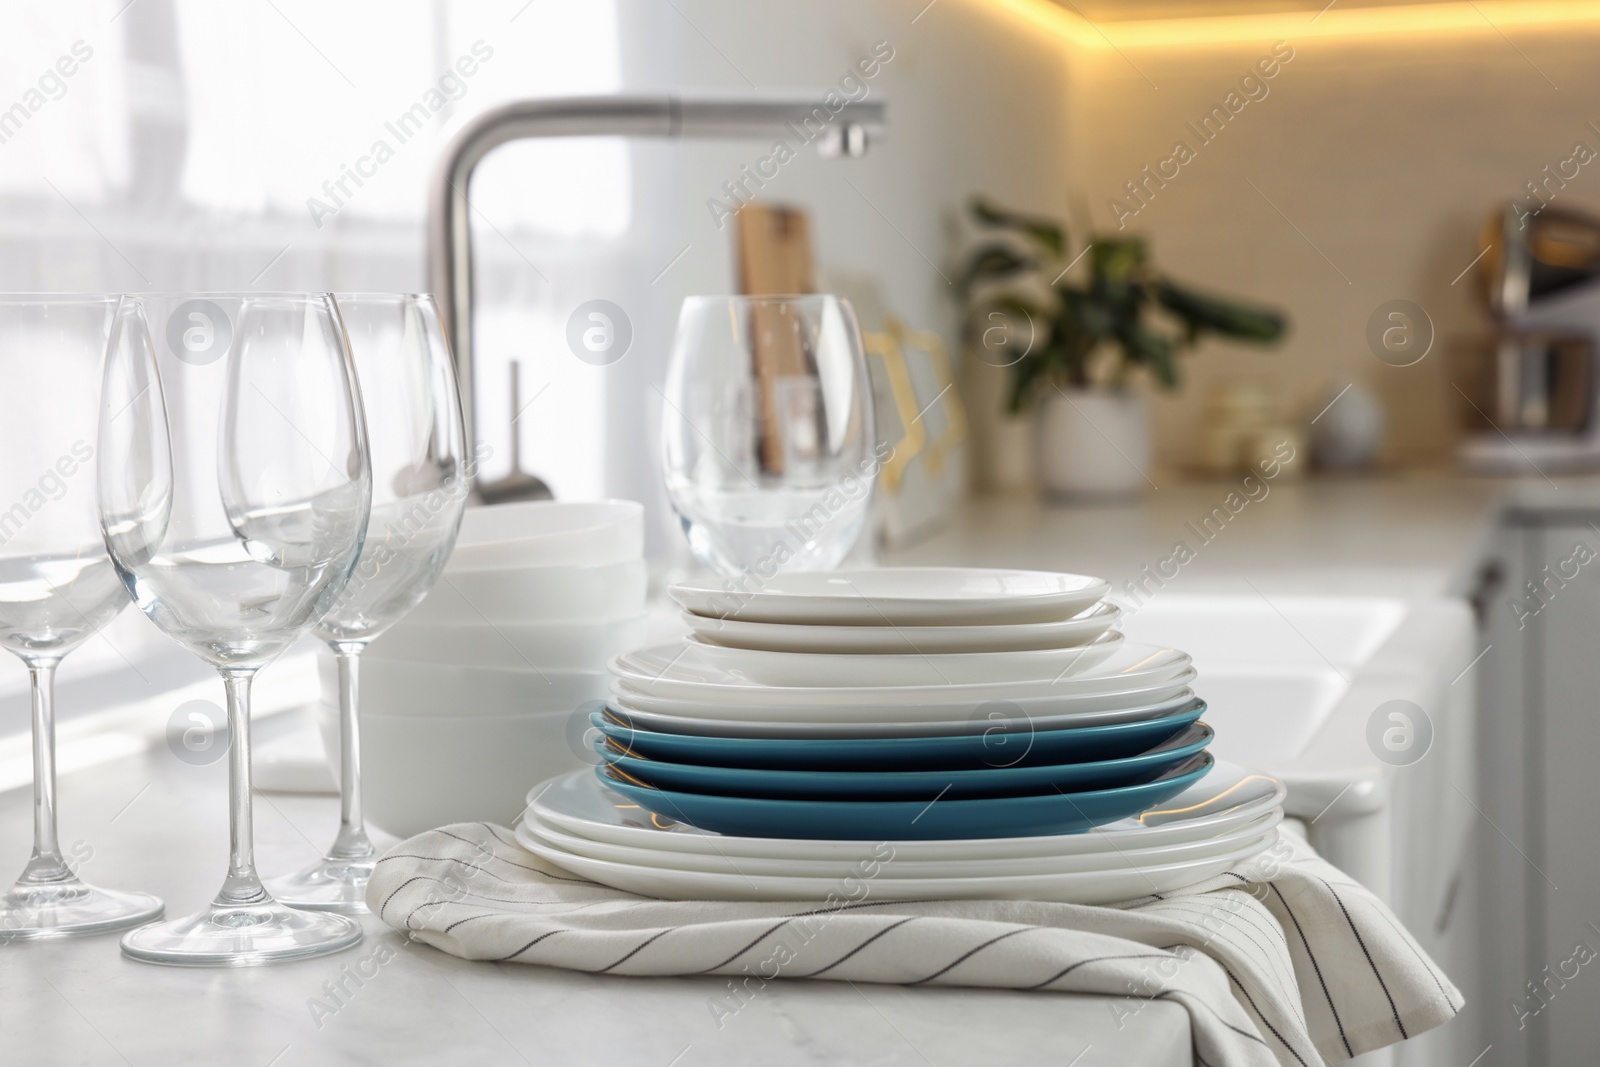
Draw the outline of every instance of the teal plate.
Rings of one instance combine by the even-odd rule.
[[[1104,789],[1147,782],[1203,750],[1215,736],[1210,726],[1195,722],[1144,753],[1117,759],[1078,763],[948,770],[783,770],[706,766],[641,758],[610,739],[597,740],[594,746],[604,759],[629,777],[661,789],[733,796],[785,799],[845,800],[919,800],[1009,796]]]
[[[762,738],[702,736],[651,731],[630,725],[626,712],[608,707],[591,714],[590,720],[605,736],[633,755],[685,764],[779,770],[943,770],[1015,767],[1100,761],[1137,755],[1161,743],[1198,720],[1208,707],[1197,698],[1180,709],[1157,719],[1035,732],[1024,715],[976,722],[973,734],[899,738]]]
[[[1209,772],[1215,761],[1208,752],[1200,752],[1151,782],[1102,790],[985,798],[900,801],[830,801],[735,797],[654,789],[611,768],[598,765],[594,771],[603,783],[645,809],[672,820],[717,833],[751,837],[888,841],[1020,837],[1075,833],[1140,814],[1182,792]]]

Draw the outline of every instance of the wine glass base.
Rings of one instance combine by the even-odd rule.
[[[145,962],[181,966],[247,966],[314,957],[336,952],[357,944],[364,934],[359,923],[343,916],[294,910],[269,899],[263,904],[223,907],[214,904],[204,912],[165,922],[151,924],[125,934],[120,945],[127,957]]]
[[[268,880],[266,886],[274,899],[293,908],[316,911],[328,911],[351,915],[370,913],[365,901],[366,889],[375,864],[375,857],[369,856],[357,859],[337,859],[325,857],[296,873]]]
[[[19,882],[0,897],[0,944],[15,940],[34,940],[91,935],[122,930],[157,919],[163,914],[164,904],[159,898],[142,893],[98,889],[74,879],[60,882],[38,883]]]

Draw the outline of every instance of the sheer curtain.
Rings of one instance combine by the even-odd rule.
[[[423,219],[427,178],[442,145],[461,119],[515,97],[615,92],[622,83],[613,0],[453,3],[442,0],[240,0],[66,0],[18,7],[0,38],[0,287],[10,291],[291,290],[415,290],[425,287]],[[486,437],[506,441],[505,363],[525,359],[528,397],[559,370],[561,403],[532,408],[517,424],[530,457],[569,455],[557,470],[540,464],[564,497],[598,493],[602,460],[561,446],[603,416],[602,380],[572,359],[544,358],[563,346],[569,288],[591,286],[630,229],[629,149],[619,141],[592,140],[509,146],[487,159],[473,188],[481,283],[478,310]],[[64,663],[61,687],[63,720],[120,704],[167,710],[171,690],[207,673],[131,609]],[[9,783],[5,749],[28,728],[23,672],[0,668],[0,787]],[[50,418],[48,395],[39,397],[38,418]],[[63,766],[75,759],[64,741]]]

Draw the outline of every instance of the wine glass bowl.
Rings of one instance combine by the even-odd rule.
[[[338,294],[335,299],[350,347],[365,408],[368,454],[373,475],[371,511],[363,547],[352,574],[317,625],[315,634],[332,648],[337,664],[340,716],[341,824],[334,841],[322,858],[299,871],[270,881],[273,896],[295,907],[352,914],[366,912],[365,891],[377,854],[364,828],[360,790],[359,657],[367,644],[418,604],[436,581],[454,547],[467,496],[462,420],[452,364],[437,311],[430,296],[413,294]]]
[[[324,614],[343,586],[364,533],[371,491],[358,399],[346,371],[343,339],[329,299],[292,295],[184,300],[173,310],[173,298],[129,297],[117,311],[106,371],[100,494],[106,542],[134,601],[166,633],[214,666],[264,667]],[[228,316],[233,349],[228,359],[199,365],[158,348],[164,334],[149,321],[193,303],[210,305],[204,314]]]
[[[705,565],[727,577],[751,570],[766,578],[780,571],[832,569],[844,559],[864,527],[878,462],[874,448],[872,395],[856,319],[848,301],[828,295],[689,297],[682,306],[663,396],[662,455],[666,489],[694,555]]]
[[[462,421],[452,364],[432,296],[424,294],[338,294],[334,297],[346,329],[362,395],[373,480],[371,513],[364,547],[351,577],[317,627],[317,637],[330,641],[371,641],[420,602],[437,579],[454,547],[467,495]]]
[[[96,633],[125,607],[128,600],[101,538],[95,495],[93,466],[101,368],[117,302],[116,296],[0,296],[0,373],[7,384],[0,397],[0,573],[0,647],[20,657],[30,673],[34,743],[34,849],[20,880],[0,897],[0,942],[113,931],[160,916],[162,901],[146,894],[103,890],[84,884],[72,871],[60,849],[56,821],[53,673],[61,659]]]
[[[100,408],[98,460],[100,521],[111,560],[134,602],[160,629],[219,671],[228,698],[230,861],[223,888],[205,912],[132,930],[123,939],[123,952],[142,961],[182,965],[244,965],[319,955],[355,944],[361,927],[344,917],[297,912],[272,900],[255,872],[250,785],[249,697],[252,678],[326,614],[349,576],[363,545],[372,491],[360,397],[346,341],[331,297],[325,294],[130,295],[119,304],[107,351]]]

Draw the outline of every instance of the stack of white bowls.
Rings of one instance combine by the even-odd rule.
[[[368,821],[389,833],[404,837],[451,822],[479,820],[515,822],[529,782],[583,765],[566,736],[572,715],[607,693],[606,661],[643,641],[647,582],[641,505],[629,501],[520,503],[467,509],[454,553],[427,598],[361,655],[361,733],[363,794]],[[333,657],[325,649],[320,657],[323,737],[331,762],[337,765],[337,680]]]

